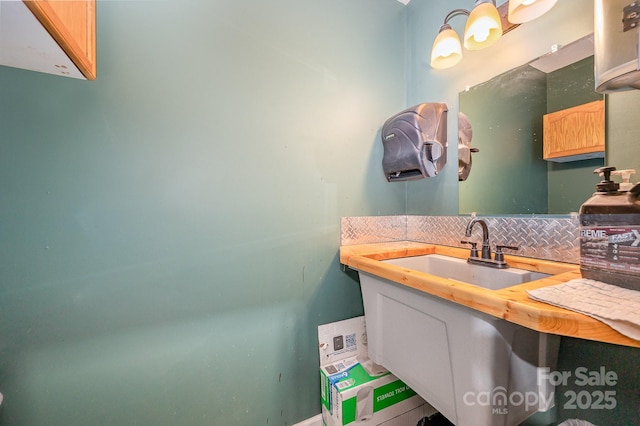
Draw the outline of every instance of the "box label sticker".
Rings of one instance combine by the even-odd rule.
[[[634,226],[582,226],[580,231],[581,243],[581,265],[594,268],[607,269],[611,271],[619,271],[624,273],[637,275],[640,262],[640,227]]]
[[[415,395],[416,395],[416,392],[400,380],[388,384],[374,390],[374,412],[382,410],[390,406],[398,403]]]

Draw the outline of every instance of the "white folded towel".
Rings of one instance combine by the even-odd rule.
[[[640,292],[593,280],[581,278],[572,280],[562,284],[527,291],[529,298],[578,312],[592,317],[605,323],[622,334],[636,340],[640,340]]]

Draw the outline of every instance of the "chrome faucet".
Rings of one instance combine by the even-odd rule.
[[[491,259],[491,252],[489,240],[489,232],[488,227],[485,221],[482,219],[473,218],[468,224],[465,231],[465,236],[470,238],[474,224],[479,223],[482,229],[483,239],[482,243],[481,258],[484,259]]]

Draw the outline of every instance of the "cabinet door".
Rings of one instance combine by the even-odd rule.
[[[67,1],[45,0],[24,0],[25,4],[51,36],[61,47],[85,77],[89,80],[94,80],[96,76],[96,35],[95,0],[71,0]]]
[[[591,158],[599,158],[604,157],[605,143],[605,126],[604,101],[600,100],[544,115],[543,120],[544,159],[551,161],[563,162]]]

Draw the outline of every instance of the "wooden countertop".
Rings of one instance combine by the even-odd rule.
[[[380,262],[385,259],[430,254],[439,254],[466,259],[469,253],[468,249],[405,241],[397,242],[344,246],[340,247],[340,262],[353,269],[367,272],[435,296],[440,297],[511,322],[542,332],[640,348],[640,341],[624,336],[607,325],[586,315],[532,300],[528,297],[526,290],[555,285],[580,277],[579,265],[514,256],[505,255],[505,259],[511,267],[551,274],[551,277],[514,286],[499,290],[492,290],[444,279],[433,275]]]

